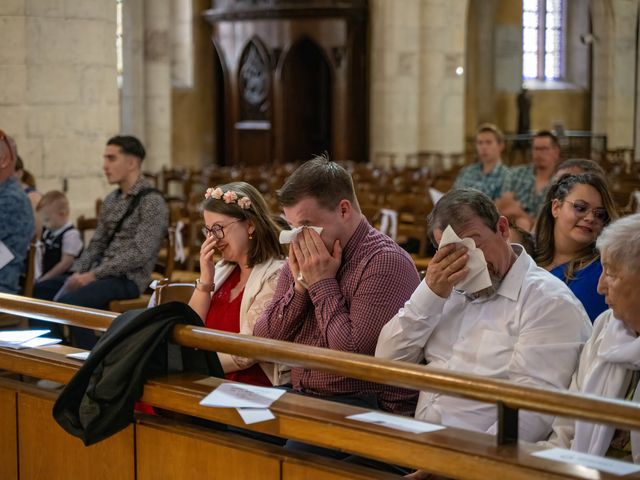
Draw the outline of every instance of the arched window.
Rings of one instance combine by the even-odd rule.
[[[562,80],[565,74],[564,70],[565,48],[565,9],[564,0],[523,0],[523,79],[552,80]]]

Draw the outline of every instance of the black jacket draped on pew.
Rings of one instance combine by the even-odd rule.
[[[110,327],[100,339],[85,362],[61,393],[53,408],[53,417],[67,432],[82,439],[87,446],[98,442],[122,430],[133,420],[135,403],[142,395],[144,383],[153,376],[177,372],[187,372],[222,377],[223,371],[215,353],[178,346],[169,342],[169,337],[176,323],[203,326],[200,318],[187,304],[171,302],[154,308],[128,311],[114,319]]]

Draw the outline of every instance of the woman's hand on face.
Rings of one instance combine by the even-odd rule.
[[[201,246],[199,264],[200,262],[200,273],[201,271],[200,280],[204,283],[210,284],[213,283],[215,267],[215,263],[213,259],[216,249],[218,239],[214,235],[208,234]]]

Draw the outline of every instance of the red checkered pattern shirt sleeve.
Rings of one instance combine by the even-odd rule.
[[[342,264],[335,279],[327,279],[314,283],[304,295],[295,291],[293,279],[287,264],[283,268],[273,300],[253,330],[255,335],[308,345],[374,356],[377,340],[381,329],[397,312],[411,295],[419,283],[419,277],[411,258],[390,239],[373,228],[363,220],[343,251]],[[295,389],[324,396],[345,395],[377,394],[381,407],[394,412],[412,414],[416,396],[415,392],[339,376],[319,371],[294,368],[292,372],[292,382]]]

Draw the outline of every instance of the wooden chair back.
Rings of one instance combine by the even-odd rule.
[[[152,273],[152,280],[161,280],[166,279],[168,282],[171,279],[175,265],[175,228],[173,225],[169,227],[165,236],[163,249],[166,253],[164,256],[158,255],[157,262]],[[139,297],[133,299],[121,300],[114,300],[109,303],[109,310],[113,312],[117,312],[121,313],[133,309],[146,307],[151,297],[151,293],[147,292],[143,292]]]
[[[90,235],[87,239],[87,234],[93,232],[97,227],[98,221],[97,217],[85,217],[84,215],[80,215],[76,221],[76,228],[79,230],[81,238],[86,247],[89,243],[91,239]]]
[[[173,283],[167,279],[162,279],[157,285],[155,291],[156,301],[156,305],[160,305],[168,302],[176,301],[184,303],[188,303],[193,293],[195,287],[195,283]]]
[[[163,168],[162,173],[162,191],[165,197],[170,200],[176,198],[182,200],[186,200],[186,191],[188,188],[187,182],[188,174],[186,170],[174,168]]]
[[[29,297],[33,297],[33,286],[35,278],[36,258],[37,244],[37,240],[35,237],[31,241],[27,257],[27,267],[25,276],[24,280],[23,295]]]

